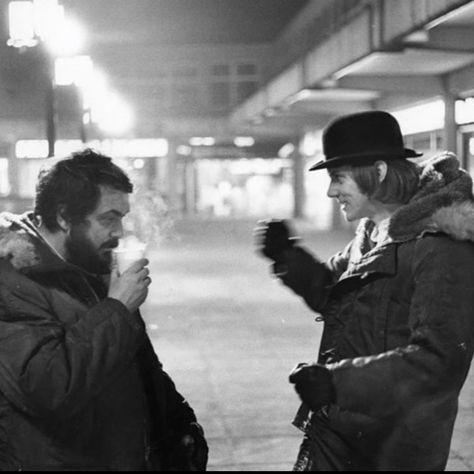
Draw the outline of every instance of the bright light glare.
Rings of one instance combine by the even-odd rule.
[[[83,95],[83,109],[90,111],[90,120],[95,123],[104,131],[113,135],[118,134],[122,134],[127,131],[132,127],[134,119],[132,110],[126,102],[115,93],[111,91],[106,78],[102,72],[93,67],[92,63],[84,59],[80,65],[81,74],[79,74],[80,80],[73,81],[81,88]]]
[[[103,131],[112,134],[122,134],[132,127],[134,118],[131,108],[116,93],[109,92],[104,95],[98,103],[92,105],[92,118],[94,122],[96,122]]]
[[[283,145],[278,152],[278,155],[279,157],[284,159],[290,157],[293,152],[294,152],[295,148],[295,147],[292,143],[288,143],[284,145]]]
[[[25,46],[33,46],[37,44],[35,37],[34,20],[34,11],[32,2],[18,1],[12,1],[9,5],[9,32],[10,38],[7,45],[18,47]]]
[[[34,16],[35,34],[43,40],[47,40],[50,36],[54,34],[57,27],[62,21],[64,17],[64,9],[59,5],[57,0],[33,0]]]
[[[165,138],[142,139],[131,139],[116,138],[112,139],[96,140],[89,141],[87,145],[106,155],[116,158],[139,158],[162,157],[167,155],[169,148],[168,142]],[[47,158],[48,150],[48,144],[47,140],[18,140],[16,143],[15,153],[17,158]],[[66,155],[83,148],[84,145],[81,140],[73,139],[71,140],[57,140],[56,144],[57,156]]]
[[[48,158],[48,144],[47,140],[17,140],[15,147],[16,158]],[[55,143],[56,156],[65,156],[79,149],[83,146],[81,140],[57,140]]]
[[[37,158],[47,158],[48,154],[48,144],[47,140],[17,140],[15,147],[15,153],[17,158],[28,158],[32,157]]]
[[[402,134],[406,135],[442,129],[444,128],[445,105],[443,100],[439,99],[428,103],[422,104],[398,111],[392,113],[395,118],[399,121]]]
[[[474,122],[474,98],[467,98],[464,100],[457,100],[455,104],[455,115],[457,124],[463,124],[470,123]]]
[[[195,146],[213,146],[215,143],[215,139],[212,137],[193,137],[189,139],[189,141],[190,145]]]
[[[190,146],[184,145],[180,145],[176,148],[176,152],[181,155],[186,156],[188,156],[192,154],[192,149]]]
[[[240,147],[250,147],[254,145],[255,141],[253,137],[247,136],[237,136],[239,137],[235,137],[234,142],[235,146]]]
[[[82,88],[90,79],[93,73],[93,64],[91,58],[88,56],[75,56],[71,57],[64,57],[56,58],[55,63],[55,85],[66,86],[74,84]]]
[[[136,169],[140,169],[144,168],[145,164],[145,161],[141,158],[137,159],[136,158],[133,162],[133,167]]]
[[[77,21],[70,18],[63,18],[59,23],[52,28],[51,33],[45,40],[48,48],[53,55],[58,56],[71,56],[78,53],[84,45],[86,36],[84,28]]]
[[[86,76],[84,81],[80,84],[83,92],[84,102],[84,108],[92,110],[96,108],[102,101],[104,96],[107,95],[109,87],[104,73],[93,67],[93,68],[89,76]],[[91,120],[95,121],[92,115]]]
[[[307,131],[300,142],[299,148],[299,152],[303,155],[309,157],[313,157],[322,151],[322,130]]]

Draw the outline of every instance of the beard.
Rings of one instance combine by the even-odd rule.
[[[111,272],[112,256],[112,248],[118,247],[118,239],[112,239],[104,243],[97,248],[88,236],[86,232],[87,228],[84,224],[76,224],[72,226],[71,231],[65,242],[68,262],[86,270],[91,273],[98,274],[107,274]]]

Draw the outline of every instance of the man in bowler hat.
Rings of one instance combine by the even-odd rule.
[[[294,471],[374,470],[443,470],[447,462],[460,391],[469,370],[474,348],[474,211],[471,179],[452,153],[445,152],[420,164],[411,159],[421,155],[405,147],[398,122],[392,115],[382,111],[369,111],[336,118],[323,132],[324,159],[312,166],[311,170],[327,169],[330,179],[327,195],[337,200],[348,221],[359,221],[355,236],[348,246],[325,262],[320,261],[301,245],[284,222],[265,222],[256,230],[260,253],[272,260],[272,271],[313,310],[321,315],[324,325],[317,362],[299,364],[290,375],[290,380],[303,402],[293,423],[305,433]]]

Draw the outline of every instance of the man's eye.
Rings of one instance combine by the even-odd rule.
[[[109,226],[115,225],[118,220],[118,218],[111,216],[109,217],[105,217],[101,219],[101,221],[104,225]]]

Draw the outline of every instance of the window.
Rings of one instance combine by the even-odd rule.
[[[230,73],[230,69],[229,65],[225,64],[220,64],[216,65],[213,65],[211,69],[211,75],[216,76],[228,76]]]
[[[173,78],[189,78],[196,77],[198,74],[198,70],[195,66],[187,65],[182,65],[184,66],[180,66],[173,69],[172,74]]]
[[[240,75],[255,75],[257,72],[257,68],[255,64],[247,63],[237,64],[237,74]]]
[[[220,82],[218,83],[212,83],[210,87],[210,101],[211,105],[218,106],[230,106],[230,84],[226,82]]]

